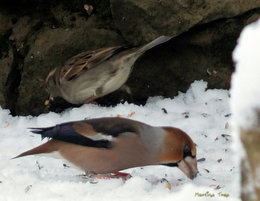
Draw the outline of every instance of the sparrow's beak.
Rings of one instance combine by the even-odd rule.
[[[197,175],[198,171],[197,166],[197,162],[196,158],[193,158],[189,156],[186,157],[178,163],[178,167],[185,175],[191,179],[194,179]]]
[[[50,99],[45,100],[44,105],[46,106],[50,105],[50,103],[54,101],[54,99],[51,95],[49,98]]]

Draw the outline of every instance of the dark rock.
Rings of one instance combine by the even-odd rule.
[[[8,41],[8,38],[11,32],[12,24],[10,17],[1,13],[0,14],[0,61],[0,106],[4,107],[5,109],[6,105],[6,101],[4,96],[5,86],[9,74],[11,70],[11,66],[13,61],[13,54],[12,49]]]
[[[44,80],[50,70],[64,64],[66,60],[80,52],[109,46],[130,44],[131,45],[141,45],[161,35],[170,35],[177,36],[167,43],[150,50],[137,61],[127,84],[132,89],[133,97],[119,90],[96,101],[102,105],[114,105],[125,100],[143,105],[148,97],[159,95],[167,97],[174,97],[180,91],[186,91],[193,81],[202,79],[208,82],[208,88],[229,88],[230,77],[233,70],[231,55],[240,32],[245,25],[257,19],[260,15],[260,2],[256,0],[248,0],[238,3],[234,0],[227,0],[219,2],[207,0],[193,1],[171,1],[149,0],[140,1],[126,0],[77,0],[73,1],[67,0],[48,1],[42,0],[2,0],[0,4],[0,101],[1,107],[10,109],[12,114],[27,115],[36,115],[50,110],[58,112],[72,106],[59,99],[49,108],[44,107],[44,102],[48,97],[45,88]],[[84,8],[85,3],[94,7],[90,15]]]
[[[63,65],[65,61],[76,54],[86,50],[96,49],[102,47],[122,44],[122,41],[116,32],[110,30],[94,27],[95,21],[95,17],[85,22],[83,17],[75,15],[72,21],[67,16],[69,14],[63,11],[58,12],[56,9],[54,16],[61,26],[57,27],[43,27],[39,33],[32,39],[29,39],[27,43],[30,49],[24,60],[24,65],[22,75],[21,83],[19,87],[19,97],[17,102],[16,111],[20,114],[28,114],[28,110],[32,114],[36,115],[45,108],[44,103],[48,96],[45,90],[45,83],[44,81],[50,70],[56,67]],[[37,96],[35,93],[37,90]]]
[[[13,53],[12,49],[8,46],[7,52],[8,54],[4,56],[1,57],[0,62],[0,106],[4,108],[8,107],[7,106],[7,100],[5,96],[6,88],[6,84],[12,68],[13,58]],[[1,42],[0,40],[0,44],[1,46]]]
[[[167,43],[151,50],[136,62],[134,69],[127,83],[127,84],[132,90],[134,101],[135,103],[144,104],[149,96],[155,96],[173,97],[177,95],[179,91],[185,92],[194,80],[204,80],[208,82],[208,88],[221,88],[228,89],[230,86],[230,81],[231,75],[234,70],[232,60],[232,52],[236,44],[236,41],[243,27],[250,22],[260,16],[260,9],[245,14],[245,15],[230,19],[224,19],[216,21],[196,27],[176,37]],[[103,98],[102,102],[113,99],[113,93],[109,96]],[[117,96],[118,97],[117,101],[121,100],[121,98]],[[129,98],[128,101],[132,102]]]
[[[187,0],[178,0],[174,1],[168,0],[144,0],[140,1],[130,0],[110,0],[113,19],[117,29],[120,31],[125,39],[133,44],[139,44],[142,42],[146,42],[150,41],[159,35],[171,35],[176,36],[188,30],[196,25],[206,23],[223,18],[230,18],[255,8],[260,7],[260,1],[258,0],[240,1],[238,4],[237,0],[214,1],[210,0],[199,0],[195,1]]]
[[[12,22],[10,16],[6,15],[2,13],[0,13],[0,25],[1,23],[0,30],[0,34],[2,35],[12,28]]]

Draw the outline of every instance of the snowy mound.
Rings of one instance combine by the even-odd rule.
[[[234,116],[234,123],[238,126],[245,128],[254,127],[258,121],[256,117],[256,111],[260,112],[260,19],[258,21],[246,27],[242,32],[239,38],[238,43],[233,53],[233,58],[236,64],[236,69],[234,74],[232,78],[232,87],[231,94],[232,98],[231,107],[232,113]]]
[[[145,106],[139,106],[132,104],[120,104],[115,107],[102,107],[95,105],[85,105],[79,108],[73,108],[61,114],[51,113],[41,115],[37,117],[13,117],[9,115],[9,111],[0,109],[0,201],[10,200],[15,201],[27,201],[31,200],[44,201],[53,200],[58,201],[109,200],[113,201],[142,200],[150,201],[159,200],[169,201],[198,200],[223,200],[227,201],[238,200],[239,192],[232,184],[238,179],[239,172],[232,160],[231,142],[229,122],[230,118],[228,90],[206,90],[207,83],[200,81],[195,81],[186,93],[181,93],[173,99],[163,99],[159,97],[150,98]],[[137,120],[156,126],[172,126],[181,128],[188,133],[197,145],[199,175],[193,180],[189,180],[179,169],[163,166],[152,166],[133,168],[125,171],[134,176],[124,183],[121,179],[101,180],[91,181],[80,176],[82,172],[66,165],[59,159],[48,158],[43,156],[31,156],[13,160],[11,158],[22,152],[42,143],[40,136],[31,134],[27,128],[32,127],[44,127],[67,121],[80,120],[86,118],[105,117],[110,116],[120,116]],[[167,179],[171,185],[171,189],[163,183],[159,182],[162,178]]]

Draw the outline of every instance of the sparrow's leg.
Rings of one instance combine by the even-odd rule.
[[[85,100],[84,103],[85,104],[90,104],[91,103],[95,104],[97,103],[93,101],[98,98],[96,97],[98,96],[91,96],[91,97]]]

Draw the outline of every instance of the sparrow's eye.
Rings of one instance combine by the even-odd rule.
[[[185,144],[183,152],[184,156],[184,158],[187,156],[191,156],[191,149],[189,145],[187,144]]]

